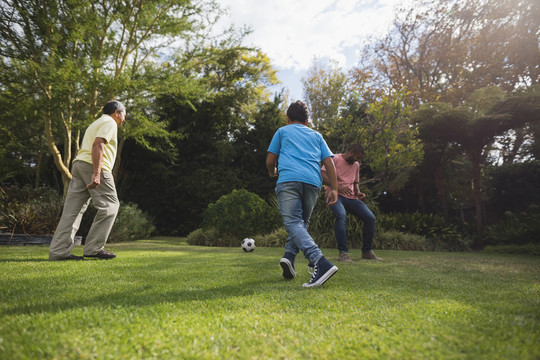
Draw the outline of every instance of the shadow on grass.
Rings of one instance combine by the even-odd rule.
[[[237,282],[233,285],[226,285],[203,289],[181,289],[172,291],[152,292],[152,286],[146,285],[115,292],[106,292],[92,296],[84,296],[66,300],[61,299],[55,300],[53,296],[50,297],[51,302],[47,304],[43,302],[39,304],[27,304],[8,306],[4,311],[0,312],[1,316],[8,315],[27,315],[48,312],[54,313],[68,311],[73,309],[82,308],[100,307],[105,304],[110,307],[144,307],[157,305],[165,303],[192,302],[248,296],[268,290],[268,286],[285,283],[281,278],[277,278],[270,281],[257,281]],[[194,305],[198,308],[201,305]]]
[[[5,263],[12,262],[49,262],[48,258],[36,258],[18,259],[1,259],[0,257],[0,263],[7,262]]]

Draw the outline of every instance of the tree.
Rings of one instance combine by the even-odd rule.
[[[360,69],[374,69],[375,82],[386,84],[396,90],[406,88],[412,94],[407,99],[408,103],[416,106],[428,102],[441,101],[459,105],[477,89],[489,86],[497,86],[506,91],[513,91],[520,86],[530,86],[540,82],[540,31],[540,3],[535,0],[502,0],[493,2],[488,0],[439,0],[435,2],[426,2],[419,0],[409,8],[400,9],[396,14],[393,28],[385,38],[374,41],[365,48]]]
[[[365,85],[358,72],[352,71],[347,75],[332,61],[325,66],[316,60],[303,81],[305,96],[311,110],[314,127],[321,132],[332,150],[345,152],[352,143],[361,142],[367,151],[365,159],[374,175],[368,182],[377,182],[380,189],[389,187],[393,191],[399,189],[406,181],[409,170],[415,166],[421,157],[421,148],[417,135],[417,130],[409,121],[411,108],[404,104],[405,91],[384,92]]]
[[[310,120],[315,128],[321,130],[325,127],[332,127],[335,122],[340,116],[340,110],[346,97],[347,76],[341,69],[335,61],[331,60],[325,64],[322,60],[314,59],[313,63],[308,72],[306,77],[302,78],[303,87],[306,104],[310,110]]]
[[[285,115],[281,109],[282,103],[282,99],[281,94],[275,94],[273,101],[268,101],[260,105],[253,116],[253,120],[239,129],[239,133],[233,143],[234,153],[234,158],[233,167],[238,170],[243,185],[245,189],[258,195],[263,198],[267,198],[269,195],[274,193],[275,183],[268,176],[267,168],[264,165],[269,144],[274,134],[281,126],[285,125]]]
[[[170,140],[175,151],[150,154],[132,141],[127,142],[128,150],[137,155],[137,159],[127,159],[123,167],[123,186],[119,191],[126,200],[137,201],[141,208],[151,213],[156,219],[156,225],[162,233],[185,235],[199,226],[205,208],[225,194],[237,189],[250,187],[257,168],[264,169],[264,159],[258,164],[253,164],[249,151],[258,150],[265,153],[269,139],[252,138],[260,129],[260,135],[266,137],[275,122],[275,113],[269,109],[270,117],[259,118],[261,110],[268,101],[268,95],[265,90],[265,84],[276,82],[275,73],[267,57],[258,50],[241,46],[240,38],[230,42],[222,43],[215,47],[202,48],[190,55],[188,61],[190,65],[182,66],[198,82],[195,86],[174,87],[158,96],[154,106],[161,121],[167,124],[166,131],[173,135]],[[243,143],[247,140],[258,148],[252,148]],[[187,77],[179,70],[178,76]],[[260,124],[268,118],[269,124]],[[250,164],[242,163],[248,157]],[[149,179],[148,172],[153,175]]]
[[[421,140],[424,151],[424,157],[420,169],[425,170],[433,175],[443,215],[448,221],[448,215],[447,194],[444,175],[444,167],[458,155],[454,149],[451,133],[454,124],[446,122],[447,118],[439,119],[434,115],[451,109],[451,105],[444,103],[430,103],[420,107],[420,109],[413,114],[413,122],[418,126],[419,136]],[[418,190],[423,192],[423,187]]]
[[[422,149],[418,134],[418,129],[410,122],[411,108],[404,104],[405,92],[401,91],[382,96],[380,100],[368,104],[366,111],[366,122],[355,130],[356,138],[352,142],[359,142],[363,144],[366,150],[366,159],[375,176],[371,181],[381,181],[380,187],[395,191],[403,187],[409,176],[410,171],[418,164],[422,157]]]
[[[113,98],[124,100],[129,107],[139,95],[151,96],[146,89],[159,85],[160,77],[144,76],[165,56],[164,52],[175,41],[184,43],[186,50],[202,42],[208,26],[220,12],[212,1],[158,0],[117,1],[61,0],[46,1],[30,0],[5,0],[0,8],[0,59],[2,70],[0,87],[10,95],[3,99],[26,114],[30,110],[17,100],[23,98],[32,99],[32,108],[37,109],[32,118],[43,122],[44,135],[55,164],[62,177],[65,190],[71,177],[69,167],[74,153],[78,150],[82,130],[95,118],[104,102]],[[144,126],[152,135],[161,137],[166,135],[154,118],[139,111],[132,121]],[[145,134],[132,132],[136,128],[129,125],[122,132],[121,137],[132,137],[144,145]],[[14,78],[19,81],[8,81]]]
[[[528,123],[534,123],[539,121],[540,105],[540,93],[536,92],[507,96],[505,92],[497,88],[492,87],[476,90],[463,106],[455,108],[428,105],[420,110],[418,117],[423,118],[431,117],[430,121],[440,127],[441,131],[438,132],[441,136],[434,140],[442,142],[453,142],[459,144],[463,151],[467,156],[471,164],[470,176],[475,207],[477,235],[474,246],[480,249],[483,245],[482,236],[483,224],[482,207],[483,201],[482,178],[482,167],[486,162],[496,136],[514,128],[519,128]],[[431,116],[426,110],[431,107]]]

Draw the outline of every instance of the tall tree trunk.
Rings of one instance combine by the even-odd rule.
[[[443,170],[442,166],[439,164],[435,167],[434,172],[434,174],[435,182],[437,189],[439,197],[441,207],[442,207],[443,214],[445,219],[448,220],[449,215],[448,214],[448,208],[446,198],[446,192],[445,188]]]
[[[475,205],[476,221],[477,232],[475,240],[473,246],[476,249],[483,249],[483,241],[482,237],[483,233],[482,205],[481,173],[481,149],[477,151],[473,151],[469,153],[469,158],[471,162],[472,180],[472,185],[474,201]]]
[[[44,119],[45,124],[45,136],[56,167],[60,173],[62,177],[63,188],[64,198],[67,193],[68,186],[72,176],[68,167],[64,163],[60,152],[56,144],[52,131],[52,116],[50,112],[47,112]]]

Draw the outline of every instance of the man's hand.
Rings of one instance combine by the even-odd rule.
[[[93,144],[92,149],[92,157],[93,173],[91,179],[91,183],[87,185],[87,189],[94,189],[100,185],[100,177],[103,158],[105,144],[108,143],[106,139],[100,137],[96,137]]]
[[[89,189],[93,189],[97,188],[100,184],[100,174],[93,173],[91,180],[91,183],[87,185],[88,190]]]
[[[350,188],[340,185],[338,185],[338,193],[347,196],[352,196],[353,194],[352,190]]]
[[[356,194],[356,197],[360,200],[364,199],[365,197],[366,199],[366,194],[360,192]]]

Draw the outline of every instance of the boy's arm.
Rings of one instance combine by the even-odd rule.
[[[338,196],[338,186],[335,166],[331,156],[324,158],[323,163],[326,169],[326,174],[331,189],[326,195],[326,201],[328,206],[332,206],[337,202]]]
[[[276,162],[277,164],[278,157],[277,155],[271,152],[267,152],[266,165],[267,169],[270,177],[276,177],[277,175]]]

